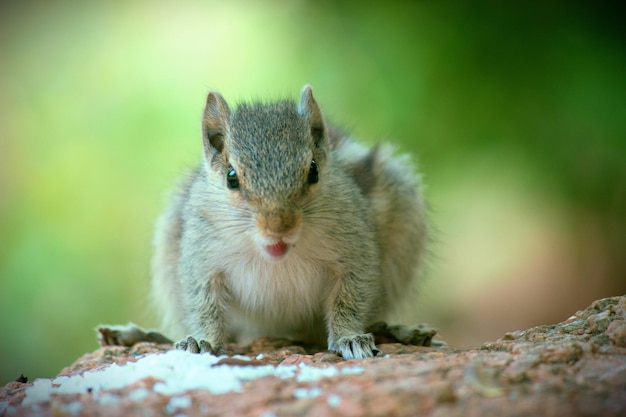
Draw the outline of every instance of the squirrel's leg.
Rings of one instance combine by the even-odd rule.
[[[98,333],[98,341],[101,346],[123,346],[130,347],[140,342],[151,342],[159,344],[171,344],[173,341],[156,331],[147,331],[133,323],[130,322],[125,325],[100,325],[95,329]]]
[[[364,358],[376,356],[380,351],[376,348],[373,335],[364,331],[366,326],[368,309],[373,295],[360,285],[360,280],[352,274],[347,274],[338,284],[330,305],[327,318],[328,332],[328,345],[329,349],[340,353],[346,359]]]
[[[183,350],[193,353],[203,353],[220,354],[224,353],[224,344],[226,340],[226,328],[224,320],[224,312],[221,294],[224,293],[222,274],[217,274],[208,281],[207,285],[200,285],[194,290],[185,290],[186,300],[184,305],[189,307],[183,315],[187,328],[191,331],[191,335],[175,343],[176,349]],[[195,282],[191,280],[187,282]]]

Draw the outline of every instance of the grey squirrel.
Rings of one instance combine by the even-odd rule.
[[[209,92],[202,120],[202,137],[204,156],[201,164],[178,185],[165,212],[158,222],[154,240],[152,294],[157,311],[161,313],[167,334],[180,338],[177,348],[195,352],[222,353],[225,342],[234,341],[242,343],[261,336],[274,336],[314,342],[326,341],[329,350],[338,352],[346,359],[371,357],[378,353],[372,334],[366,332],[368,325],[385,318],[409,294],[422,266],[429,233],[419,176],[413,171],[407,157],[394,156],[390,146],[363,147],[326,122],[309,86],[304,86],[298,103],[288,100],[271,103],[245,103],[232,110],[218,92]]]

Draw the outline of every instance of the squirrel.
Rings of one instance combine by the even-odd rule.
[[[339,353],[346,359],[373,357],[378,353],[373,335],[366,330],[369,325],[387,317],[410,292],[422,269],[429,233],[420,177],[412,168],[407,156],[396,156],[389,145],[366,148],[326,121],[310,87],[305,85],[298,103],[288,100],[266,103],[242,103],[232,110],[219,92],[209,92],[202,118],[203,157],[201,164],[182,180],[172,195],[169,205],[157,223],[154,240],[152,295],[167,331],[179,338],[176,348],[194,352],[224,353],[224,344],[233,341],[243,343],[260,336],[286,337],[316,343],[327,343],[328,349]]]

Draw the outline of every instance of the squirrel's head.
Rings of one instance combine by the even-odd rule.
[[[256,237],[270,259],[280,259],[298,239],[302,225],[302,208],[314,198],[324,179],[329,147],[327,131],[321,111],[313,96],[311,87],[307,85],[303,88],[298,105],[291,101],[281,101],[269,104],[258,103],[242,104],[232,111],[222,96],[216,92],[209,92],[203,116],[203,142],[206,165],[210,178],[217,182],[234,206],[249,213],[256,229]]]

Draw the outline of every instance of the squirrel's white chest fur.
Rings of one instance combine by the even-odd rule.
[[[226,282],[230,292],[227,304],[227,321],[231,331],[240,340],[248,340],[262,335],[280,337],[286,337],[304,328],[311,326],[313,321],[323,313],[324,303],[333,287],[333,283],[330,272],[319,261],[315,262],[293,247],[291,252],[282,260],[271,262],[259,253],[251,253],[244,259],[239,258],[236,262],[230,262],[225,270]]]

